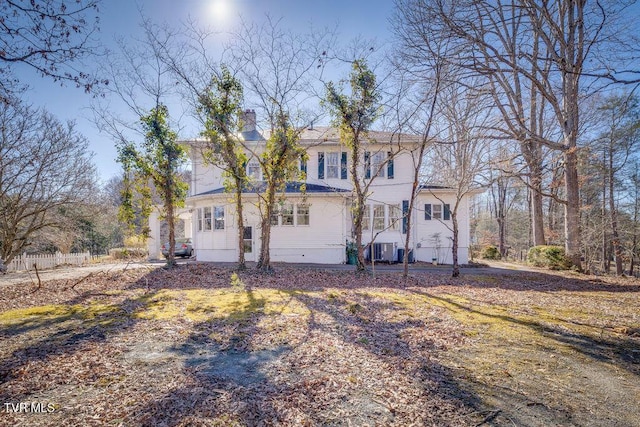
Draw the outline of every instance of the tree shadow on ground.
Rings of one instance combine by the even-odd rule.
[[[557,324],[552,324],[538,320],[524,319],[509,315],[491,313],[477,305],[471,306],[456,301],[449,297],[412,289],[411,292],[421,295],[433,300],[442,302],[445,306],[454,307],[461,312],[465,312],[483,318],[496,320],[525,327],[539,334],[560,344],[568,346],[574,350],[598,362],[605,362],[626,370],[636,375],[640,375],[640,337],[592,336],[571,331]]]
[[[278,322],[288,317],[286,312],[264,312],[264,302],[260,303],[259,288],[248,287],[245,291],[251,303],[243,308],[239,306],[225,319],[209,319],[193,326],[192,331],[182,343],[177,343],[169,350],[182,360],[185,383],[150,401],[142,403],[135,409],[131,420],[142,425],[192,425],[215,422],[245,425],[346,425],[422,423],[426,425],[474,425],[486,415],[479,400],[459,387],[447,368],[439,364],[433,356],[438,346],[434,340],[424,340],[411,344],[403,338],[403,334],[430,326],[423,321],[409,318],[391,322],[377,318],[378,311],[399,312],[395,304],[364,296],[358,302],[332,301],[305,291],[286,290],[290,304],[302,304],[309,315],[291,320],[296,331],[289,340],[264,343],[266,322],[275,322],[276,333],[293,326]],[[232,332],[221,340],[210,338],[213,332],[230,327]]]
[[[495,268],[489,273],[482,271],[476,273],[473,269],[457,279],[450,278],[447,283],[456,285],[461,283],[480,288],[495,288],[507,290],[524,291],[556,292],[560,291],[583,292],[640,293],[640,280],[633,278],[611,278],[612,282],[598,277],[578,274],[560,273],[556,274],[544,272],[516,271]],[[426,272],[421,278],[428,281],[430,277]]]
[[[183,383],[169,389],[154,389],[153,396],[136,401],[126,422],[138,425],[193,425],[211,423],[256,425],[260,423],[319,424],[401,424],[417,411],[424,425],[476,424],[492,414],[477,394],[466,387],[450,369],[438,362],[437,353],[447,349],[436,336],[422,336],[416,331],[439,331],[438,316],[428,316],[418,319],[405,316],[397,304],[367,294],[368,289],[416,291],[396,274],[380,274],[375,278],[356,279],[344,272],[300,271],[292,278],[288,270],[265,276],[250,272],[238,274],[245,283],[260,282],[237,292],[247,296],[248,304],[233,303],[225,318],[210,318],[189,324],[183,339],[168,342],[168,351],[179,360]],[[53,357],[71,357],[80,353],[85,345],[106,343],[113,335],[125,334],[145,319],[135,316],[157,304],[170,302],[163,290],[229,290],[230,269],[203,267],[195,265],[168,272],[158,270],[147,274],[123,289],[137,294],[120,297],[102,296],[93,304],[94,293],[83,292],[63,303],[71,308],[54,316],[24,319],[0,330],[0,337],[14,338],[25,336],[24,344],[0,360],[0,385],[16,380],[37,363]],[[578,335],[537,322],[489,313],[462,305],[459,310],[478,310],[474,315],[488,315],[538,331],[574,346],[588,356],[618,364],[637,365],[636,357],[626,360],[625,343]],[[425,292],[431,287],[461,283],[465,286],[531,290],[544,281],[547,290],[638,292],[631,286],[623,286],[624,290],[611,290],[612,285],[571,279],[570,283],[554,279],[550,285],[536,273],[536,277],[523,279],[524,285],[495,283],[484,276],[434,280],[429,274],[414,275],[412,284],[418,284],[422,295],[430,299],[443,297]],[[279,289],[288,296],[288,304],[300,303],[308,310],[308,315],[288,318],[285,310],[279,313],[265,313],[266,302],[257,291],[268,288]],[[7,401],[21,400],[33,395],[34,389],[16,393],[3,387],[0,397]],[[161,369],[165,359],[147,365],[150,375],[162,382]],[[295,339],[263,341],[266,332]],[[199,316],[211,315],[195,305],[189,309]],[[99,379],[88,377],[70,381],[75,384]],[[272,322],[273,331],[265,331],[265,322]],[[185,321],[178,315],[165,323]],[[376,389],[360,377],[369,376]],[[333,297],[327,293],[335,289],[341,290]],[[81,370],[91,373],[91,366],[83,366]],[[279,324],[276,319],[290,319]]]

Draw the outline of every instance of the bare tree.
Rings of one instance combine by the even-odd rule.
[[[565,240],[566,252],[576,267],[580,268],[580,207],[578,169],[579,103],[584,94],[584,89],[581,85],[585,77],[608,77],[602,69],[604,56],[590,64],[588,58],[595,58],[595,52],[605,54],[608,50],[611,60],[620,50],[616,43],[621,37],[616,37],[613,17],[620,11],[620,7],[605,8],[599,3],[575,2],[571,0],[559,0],[551,2],[538,2],[533,0],[486,2],[447,1],[443,0],[408,0],[399,2],[399,7],[410,11],[424,21],[430,35],[444,34],[450,42],[451,52],[444,58],[487,80],[487,88],[496,98],[496,104],[501,110],[505,127],[497,130],[505,131],[509,139],[520,141],[525,157],[531,161],[532,187],[537,185],[540,147],[545,146],[563,153],[565,196]],[[542,119],[548,112],[554,119],[553,126],[559,141],[542,133]],[[534,211],[535,235],[539,234],[540,223],[535,219],[540,217],[537,206]],[[594,63],[597,69],[590,68]]]
[[[439,109],[441,113],[439,125],[444,127],[439,131],[439,141],[430,148],[428,155],[432,169],[428,181],[454,190],[454,204],[450,207],[451,225],[444,223],[452,233],[452,277],[459,277],[458,249],[459,245],[459,224],[458,217],[463,200],[488,183],[487,174],[490,168],[490,140],[485,133],[492,119],[490,106],[485,99],[479,98],[474,93],[459,85],[449,85],[442,93]],[[432,192],[433,196],[445,203],[436,193]]]
[[[87,146],[87,140],[76,131],[72,122],[65,124],[61,123],[50,114],[42,110],[35,110],[16,101],[0,104],[0,192],[0,257],[8,262],[30,245],[33,234],[41,230],[58,225],[59,216],[54,215],[58,209],[73,209],[74,205],[88,198],[95,186],[95,172]]]
[[[271,220],[279,194],[283,192],[287,181],[300,179],[297,162],[306,155],[299,143],[300,135],[317,116],[307,105],[313,96],[314,74],[318,68],[318,62],[331,43],[330,34],[325,32],[300,35],[283,30],[279,21],[268,16],[263,25],[252,25],[244,23],[240,31],[233,35],[232,43],[229,49],[229,66],[236,70],[244,88],[246,103],[255,108],[268,134],[267,142],[257,153],[246,147],[256,161],[260,162],[265,186],[259,186],[258,196],[261,219],[261,245],[257,268],[264,271],[271,271],[270,254]]]
[[[638,97],[628,94],[610,96],[604,99],[599,109],[601,114],[602,126],[601,134],[595,142],[594,150],[602,153],[601,171],[603,179],[603,212],[608,212],[611,240],[617,275],[621,275],[624,271],[623,262],[623,247],[619,227],[619,204],[617,187],[619,187],[621,180],[620,173],[625,168],[631,154],[637,145],[637,140],[640,127],[639,116]]]
[[[405,111],[405,117],[401,120],[412,134],[421,135],[409,150],[413,164],[413,176],[412,189],[404,217],[404,228],[406,232],[404,248],[403,277],[407,278],[412,225],[412,215],[424,176],[423,165],[427,149],[433,142],[432,129],[437,113],[436,109],[442,88],[446,83],[447,67],[443,57],[448,48],[447,37],[430,38],[431,33],[418,9],[414,9],[409,3],[397,2],[398,10],[392,21],[399,48],[395,50],[392,60],[396,69],[402,75],[401,82],[408,81],[406,90],[402,91],[402,97],[410,104]]]
[[[11,68],[13,64],[24,64],[41,74],[59,82],[68,81],[88,91],[92,90],[96,84],[102,83],[107,84],[106,80],[101,81],[78,69],[82,58],[100,53],[92,38],[98,29],[98,10],[99,0],[80,0],[73,2],[58,0],[20,1],[6,0],[0,3],[0,79],[0,98],[5,100],[11,97],[21,89],[19,80],[14,74]]]

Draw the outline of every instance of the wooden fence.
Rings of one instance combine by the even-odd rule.
[[[8,272],[15,271],[34,270],[34,264],[38,270],[54,268],[54,267],[62,265],[68,265],[79,266],[89,262],[91,258],[90,252],[65,254],[59,253],[53,254],[30,255],[24,254],[25,255],[15,257],[11,262],[6,265]]]

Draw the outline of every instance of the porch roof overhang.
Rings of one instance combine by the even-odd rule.
[[[434,185],[422,184],[418,189],[418,193],[455,193],[456,189],[452,187],[438,185]],[[483,193],[485,190],[481,188],[475,188],[477,189],[471,189],[465,193],[469,195],[479,194]]]

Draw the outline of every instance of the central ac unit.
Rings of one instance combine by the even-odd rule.
[[[394,262],[395,254],[395,243],[373,243],[373,260],[377,262],[381,261],[390,263]]]

